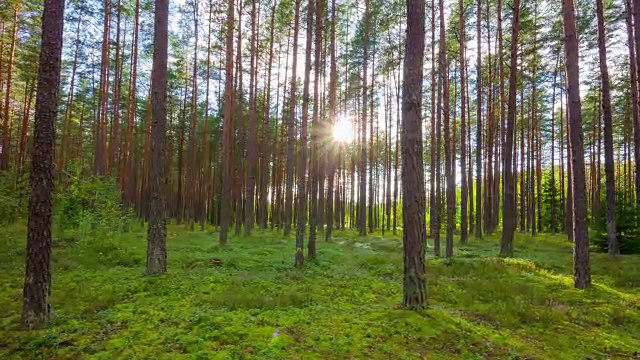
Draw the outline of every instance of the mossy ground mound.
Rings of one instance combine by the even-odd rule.
[[[56,241],[53,257],[53,316],[49,328],[35,332],[19,331],[24,253],[24,225],[0,230],[0,358],[16,359],[454,359],[630,359],[640,353],[640,255],[609,259],[605,254],[592,254],[593,288],[584,292],[571,288],[571,246],[564,238],[541,235],[534,239],[523,234],[517,237],[515,259],[496,258],[499,244],[495,238],[472,240],[471,245],[457,248],[455,260],[429,259],[428,266],[430,308],[423,312],[411,312],[400,309],[402,274],[401,240],[395,237],[371,236],[360,239],[350,232],[338,232],[332,243],[320,243],[318,261],[307,264],[304,270],[293,269],[293,241],[272,233],[258,234],[250,238],[232,237],[227,248],[217,247],[217,233],[187,232],[172,226],[169,230],[169,274],[155,277],[144,277],[145,239],[143,230],[108,241]]]

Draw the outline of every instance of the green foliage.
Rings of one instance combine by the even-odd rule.
[[[429,309],[422,312],[402,311],[402,244],[399,237],[359,237],[353,232],[336,231],[334,240],[319,247],[318,260],[297,271],[293,266],[294,243],[273,233],[231,238],[228,246],[219,248],[215,234],[204,232],[188,233],[171,226],[168,232],[169,274],[149,278],[144,275],[145,234],[136,231],[108,240],[98,238],[82,247],[55,247],[53,255],[54,280],[52,297],[53,317],[49,328],[31,333],[19,330],[24,234],[23,226],[0,230],[0,337],[0,358],[183,359],[484,359],[629,359],[638,349],[637,330],[640,325],[640,257],[632,255],[610,260],[606,254],[593,254],[593,289],[583,291],[572,288],[571,244],[561,237],[516,235],[516,259],[497,258],[499,243],[495,237],[472,241],[469,246],[458,248],[453,261],[428,258]],[[112,258],[129,256],[134,262],[115,264],[104,259],[110,254]]]
[[[0,225],[6,225],[11,224],[18,220],[26,217],[28,205],[29,193],[29,184],[27,172],[20,174],[14,170],[0,172]]]
[[[74,174],[69,174],[67,182],[64,186],[58,186],[58,191],[56,195],[55,208],[56,221],[61,232],[71,229],[75,229],[83,239],[94,237],[112,237],[117,234],[127,231],[132,219],[131,212],[124,208],[121,201],[121,197],[118,185],[113,178],[102,179],[95,177],[85,177],[78,171]]]
[[[557,175],[555,179],[555,198],[552,189],[551,172],[546,170],[543,174],[541,203],[542,207],[541,216],[541,220],[544,231],[551,232],[552,230],[552,222],[553,218],[552,209],[554,201],[555,203],[555,226],[557,232],[562,230],[564,218],[564,211],[560,196],[561,184]]]
[[[640,254],[640,209],[632,202],[623,200],[624,198],[621,193],[616,194],[616,234],[620,249],[621,254]],[[607,237],[606,210],[606,197],[601,200],[603,208],[599,216],[595,219],[590,233],[596,250],[602,252],[607,252],[608,248]]]

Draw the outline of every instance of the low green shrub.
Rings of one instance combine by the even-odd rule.
[[[0,225],[9,225],[20,219],[26,218],[29,195],[29,180],[28,173],[24,172],[21,174],[14,170],[9,170],[4,172],[0,172]]]
[[[115,179],[111,178],[102,179],[94,176],[83,176],[79,170],[69,174],[65,186],[59,186],[55,199],[55,209],[56,223],[61,234],[68,230],[77,230],[81,239],[94,238],[111,238],[116,235],[128,231],[132,221],[132,213],[122,205],[120,191]]]
[[[640,209],[634,204],[628,201],[623,201],[621,194],[616,194],[616,234],[619,244],[621,254],[640,254]],[[596,250],[600,252],[607,252],[608,248],[607,238],[606,211],[604,207],[606,203],[606,199],[602,199],[603,209],[598,217],[595,218],[591,231],[592,242]]]

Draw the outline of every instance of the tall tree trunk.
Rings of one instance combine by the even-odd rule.
[[[67,98],[65,114],[64,126],[62,130],[62,138],[60,146],[60,153],[58,157],[58,170],[61,171],[66,169],[67,159],[69,155],[67,151],[66,144],[70,135],[71,121],[73,110],[75,83],[76,74],[78,62],[79,52],[81,42],[80,37],[80,33],[82,21],[81,15],[78,19],[76,30],[75,46],[74,57],[71,74],[69,94]],[[21,139],[20,156],[20,161],[19,168],[22,169],[24,156],[23,143]],[[26,138],[24,145],[26,150]],[[23,135],[26,129],[23,128]]]
[[[135,178],[136,169],[134,147],[134,133],[137,104],[137,78],[138,56],[140,4],[140,0],[136,0],[134,20],[134,31],[132,44],[131,67],[131,76],[129,90],[129,103],[127,119],[126,142],[126,151],[124,165],[123,175],[121,179],[124,191],[125,204],[131,206],[135,203],[135,189],[136,185]]]
[[[459,58],[460,66],[461,110],[461,137],[460,147],[461,153],[460,157],[461,185],[461,224],[460,233],[461,243],[465,245],[468,241],[467,207],[468,205],[468,190],[466,172],[467,165],[466,160],[467,153],[466,150],[466,95],[465,91],[466,87],[466,76],[465,72],[466,62],[466,46],[465,39],[466,35],[465,26],[466,23],[464,13],[465,13],[464,0],[459,0],[459,13],[460,19],[459,32],[460,50]]]
[[[19,156],[18,161],[18,172],[22,173],[25,163],[27,146],[29,123],[31,108],[35,91],[36,83],[35,79],[25,84],[25,101],[24,110],[21,133],[20,142]]]
[[[633,10],[634,40],[634,45],[636,77],[636,81],[640,81],[640,4],[640,0],[633,0],[633,5],[632,12]],[[634,134],[634,146],[635,168],[635,195],[636,205],[640,207],[640,119],[637,119],[635,123]],[[640,96],[636,96],[636,102],[640,105]],[[640,111],[637,108],[636,111]]]
[[[2,151],[0,154],[0,170],[6,170],[9,168],[11,149],[11,102],[10,104],[11,96],[12,82],[14,69],[15,53],[16,44],[18,36],[18,10],[17,5],[13,9],[13,28],[9,54],[9,58],[7,66],[7,74],[5,94],[4,104],[2,146]]]
[[[258,160],[258,154],[257,113],[257,103],[254,85],[257,80],[254,73],[257,64],[257,34],[256,30],[257,10],[257,0],[252,0],[251,25],[251,53],[250,68],[249,111],[249,133],[247,150],[248,156],[247,160],[248,170],[246,179],[246,204],[245,213],[244,236],[250,236],[255,220],[254,205],[255,199],[256,177],[256,167]]]
[[[120,100],[122,76],[121,47],[120,43],[121,33],[121,1],[118,0],[116,12],[116,29],[115,52],[115,67],[113,97],[113,115],[109,143],[108,168],[108,172],[110,175],[117,174],[117,164],[119,143],[120,127]]]
[[[555,116],[556,112],[555,108],[556,100],[556,89],[557,73],[558,61],[556,61],[554,72],[552,90],[551,120],[551,172],[550,176],[551,188],[551,223],[550,225],[552,234],[557,233],[557,225],[556,221],[557,215],[557,207],[556,200],[557,190],[556,186],[555,163]]]
[[[477,46],[476,79],[477,77],[476,90],[477,95],[476,104],[476,193],[476,213],[475,234],[477,238],[482,238],[482,150],[482,89],[481,67],[482,65],[481,55],[482,51],[481,38],[481,0],[477,0],[476,26],[477,32],[476,36]]]
[[[102,45],[100,85],[98,100],[97,119],[95,126],[95,132],[94,141],[95,145],[94,164],[94,173],[103,177],[106,173],[106,141],[107,137],[105,129],[107,120],[108,108],[107,110],[108,98],[108,86],[109,80],[108,76],[109,66],[109,53],[110,31],[110,0],[104,0],[104,23]]]
[[[520,23],[520,0],[514,0],[513,13],[510,61],[509,93],[508,106],[508,115],[507,119],[504,158],[504,177],[503,216],[503,227],[500,256],[513,256],[513,241],[516,225],[515,212],[516,214],[515,181],[513,171],[513,161],[512,163],[514,133],[516,117],[517,75],[518,39]]]
[[[567,73],[569,120],[568,118],[572,169],[573,206],[574,222],[573,226],[574,240],[574,284],[576,288],[584,289],[591,285],[591,279],[589,267],[589,246],[586,201],[584,150],[579,82],[579,68],[578,45],[576,29],[574,6],[571,0],[563,0],[563,19],[566,69]]]
[[[640,98],[638,94],[638,87],[637,56],[634,38],[634,14],[631,3],[631,0],[625,0],[626,22],[628,49],[629,54],[631,91],[632,105],[632,112],[634,135],[634,158],[636,164],[640,163],[640,130],[639,107]],[[635,185],[636,205],[638,202],[638,195],[640,192],[638,185],[640,182],[638,175],[637,165],[635,172]]]
[[[270,28],[269,53],[267,68],[267,78],[265,102],[264,120],[261,127],[262,131],[261,152],[261,158],[260,160],[261,168],[260,172],[261,176],[259,208],[258,219],[261,231],[265,231],[267,226],[268,218],[269,164],[269,160],[270,156],[269,149],[271,142],[271,129],[270,125],[271,119],[271,86],[273,62],[275,22],[275,18],[277,6],[277,2],[274,2],[271,13]],[[272,196],[276,192],[272,190]],[[274,160],[273,167],[276,167]]]
[[[294,31],[294,38],[292,64],[291,89],[287,140],[286,173],[285,215],[284,224],[284,235],[289,236],[291,229],[293,210],[293,193],[294,165],[295,117],[295,112],[297,96],[297,60],[298,40],[300,16],[300,10],[301,0],[295,0]],[[303,251],[301,248],[299,251]]]
[[[232,115],[232,110],[234,106],[233,95],[234,97],[233,80],[234,56],[233,52],[234,18],[235,13],[234,8],[234,0],[228,0],[227,6],[226,41],[225,83],[223,121],[223,146],[222,177],[221,207],[220,226],[220,234],[219,241],[221,245],[226,245],[228,238],[228,231],[230,226],[232,206],[231,201],[232,184],[233,180],[231,176],[232,167],[231,158],[232,146],[234,134]]]
[[[359,195],[358,208],[359,212],[358,223],[360,236],[366,236],[367,232],[366,225],[366,208],[367,174],[367,136],[366,132],[368,96],[367,82],[368,76],[369,44],[369,24],[370,20],[369,7],[369,0],[365,0],[364,24],[363,47],[362,91],[362,100],[361,135],[361,151],[359,168],[358,172],[359,178]]]
[[[337,58],[336,29],[337,20],[336,15],[336,0],[331,0],[330,54],[330,69],[329,102],[330,124],[333,124],[337,119],[337,83],[338,79],[337,68]],[[332,235],[334,220],[334,199],[333,199],[335,180],[335,173],[339,158],[339,149],[334,150],[330,149],[328,152],[328,186],[326,206],[326,216],[327,228],[325,234],[325,240],[330,242]],[[339,196],[336,196],[335,202],[339,204]],[[336,189],[339,190],[339,181]],[[338,148],[342,144],[337,144]]]
[[[421,115],[423,64],[425,36],[425,9],[424,0],[407,0],[407,32],[406,53],[404,65],[403,97],[402,112],[402,188],[404,196],[403,207],[403,221],[404,233],[403,237],[404,265],[404,307],[413,310],[420,310],[425,308],[427,303],[425,257],[426,238],[424,176],[422,126]]]
[[[209,104],[210,88],[211,66],[211,47],[213,8],[213,0],[209,0],[209,13],[207,39],[206,77],[205,107],[204,124],[202,143],[203,149],[202,154],[203,158],[202,163],[203,168],[200,172],[200,181],[201,185],[200,198],[202,199],[200,207],[200,226],[202,232],[205,228],[205,223],[207,216],[207,201],[203,199],[213,198],[215,193],[211,192],[211,163],[209,153],[209,144],[210,140],[209,135]],[[210,206],[209,211],[214,211]]]
[[[454,220],[456,195],[455,190],[455,180],[452,171],[454,166],[451,134],[450,117],[450,97],[448,67],[447,56],[447,46],[445,34],[444,7],[444,1],[440,0],[440,38],[439,61],[439,69],[443,90],[442,108],[440,110],[444,116],[444,129],[445,163],[447,221],[446,236],[446,257],[450,259],[453,255],[453,234],[455,226]]]
[[[297,187],[297,215],[295,265],[298,269],[304,265],[304,239],[306,231],[307,219],[307,155],[308,139],[307,128],[309,113],[310,82],[311,72],[311,55],[313,40],[313,22],[315,10],[315,4],[314,0],[309,0],[307,10],[307,33],[306,40],[305,63],[303,90],[302,114],[300,128],[299,152],[298,156],[297,173],[298,186]]]
[[[603,2],[602,0],[596,0],[596,4],[598,29],[598,42],[600,71],[602,86],[602,108],[604,121],[605,161],[606,191],[606,211],[607,233],[608,253],[612,256],[617,256],[620,252],[616,236],[616,217],[614,166],[613,151],[613,139],[612,116],[611,106],[610,83],[607,62]]]
[[[147,259],[147,274],[152,275],[165,273],[167,269],[165,203],[166,178],[165,147],[167,108],[167,87],[168,38],[169,0],[156,0],[155,7],[154,42],[154,51],[152,73],[152,97],[151,152],[150,171],[149,176],[151,184],[150,190]]]
[[[54,183],[55,121],[58,110],[58,98],[60,79],[64,21],[64,0],[45,0],[42,19],[42,36],[37,87],[34,136],[30,184],[31,192],[29,207],[26,266],[23,296],[22,327],[29,330],[45,327],[49,318],[49,299],[51,292],[51,266],[50,262],[51,250],[52,196]]]
[[[309,225],[310,229],[308,245],[308,257],[311,261],[316,258],[316,241],[318,220],[318,209],[319,173],[319,160],[318,153],[320,136],[319,131],[319,107],[320,99],[319,86],[321,75],[322,33],[323,19],[323,4],[322,0],[317,0],[316,8],[315,29],[315,36],[314,85],[312,124],[311,148],[310,161],[310,218]],[[306,31],[311,31],[310,28]]]

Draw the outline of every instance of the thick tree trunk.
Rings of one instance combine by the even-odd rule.
[[[563,18],[565,53],[569,102],[569,123],[571,150],[573,197],[573,205],[574,223],[573,227],[574,239],[574,284],[576,288],[584,289],[591,285],[591,279],[589,265],[589,246],[586,201],[584,150],[579,82],[579,68],[578,45],[576,29],[574,6],[571,0],[563,0]]]
[[[30,185],[31,191],[29,210],[25,274],[23,297],[22,326],[29,330],[42,328],[48,323],[50,309],[49,300],[51,292],[51,257],[52,197],[54,182],[55,122],[58,111],[58,96],[60,83],[61,59],[63,40],[64,14],[64,0],[45,0],[42,19],[42,36],[36,99],[35,122]]]
[[[149,177],[151,184],[150,188],[147,260],[147,274],[152,275],[165,273],[167,269],[165,203],[166,178],[165,147],[167,108],[167,87],[168,38],[169,0],[155,0],[154,50],[152,76],[152,106],[151,143],[151,156]]]
[[[427,302],[425,266],[425,250],[426,238],[424,176],[422,127],[421,114],[424,44],[425,31],[424,27],[425,9],[424,0],[407,0],[407,31],[406,54],[404,65],[403,98],[402,111],[402,188],[404,196],[403,207],[403,221],[404,233],[403,237],[404,265],[404,305],[407,309],[420,310],[425,308]]]

